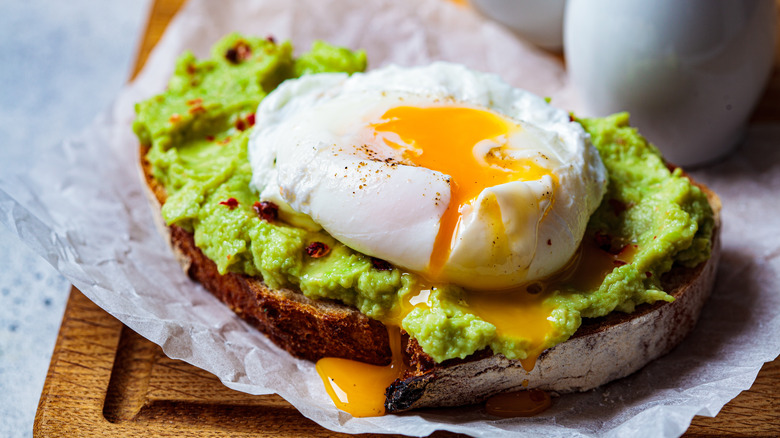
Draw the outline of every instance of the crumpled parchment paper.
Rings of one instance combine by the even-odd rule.
[[[65,142],[31,167],[0,178],[0,221],[54,266],[88,297],[141,335],[162,346],[166,354],[215,373],[228,387],[254,394],[278,393],[314,421],[331,430],[354,433],[372,432],[426,435],[440,429],[480,436],[676,436],[684,432],[694,415],[715,415],[724,404],[751,385],[763,363],[774,359],[780,351],[780,194],[780,124],[750,125],[743,145],[724,162],[692,174],[720,194],[723,202],[723,254],[715,290],[694,332],[680,347],[636,374],[593,391],[557,397],[551,409],[533,418],[497,419],[486,415],[481,407],[435,410],[357,420],[333,407],[311,363],[291,358],[184,275],[161,237],[156,232],[136,166],[138,143],[131,130],[134,103],[163,90],[177,55],[187,48],[204,57],[212,43],[230,31],[292,40],[301,52],[315,39],[367,50],[371,68],[387,64],[418,65],[435,60],[457,61],[475,69],[497,73],[513,84],[551,98],[554,105],[571,110],[578,109],[561,63],[465,8],[443,0],[253,1],[225,1],[191,0],[174,20],[140,76],[120,93],[114,106],[79,137]]]

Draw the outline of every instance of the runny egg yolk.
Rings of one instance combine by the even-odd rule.
[[[404,365],[401,353],[400,329],[389,326],[388,331],[389,341],[392,354],[391,364],[384,366],[373,365],[342,358],[334,358],[326,357],[316,362],[316,369],[322,380],[329,395],[336,407],[356,417],[380,416],[385,414],[385,391],[388,386],[401,376],[404,370]]]
[[[518,124],[487,110],[467,107],[449,106],[421,107],[400,106],[392,108],[384,113],[381,121],[373,126],[374,131],[392,148],[404,150],[404,158],[416,165],[440,172],[450,177],[450,201],[440,220],[440,227],[434,243],[427,274],[432,279],[436,281],[449,257],[458,226],[462,218],[463,207],[474,201],[485,188],[515,181],[534,181],[552,173],[531,159],[513,159],[507,155],[509,136],[523,129]],[[493,198],[494,223],[502,224],[499,203]],[[498,226],[496,232],[503,234],[503,226]],[[386,133],[397,134],[391,139]],[[502,235],[497,235],[499,241],[503,239]]]
[[[517,142],[510,144],[509,138],[524,129],[519,125],[491,111],[467,107],[447,106],[424,107],[400,106],[386,111],[379,122],[371,125],[377,138],[392,148],[403,152],[403,158],[415,165],[440,172],[450,178],[450,201],[441,217],[428,268],[424,275],[435,284],[449,258],[465,206],[471,205],[485,188],[516,181],[535,181],[549,175],[555,187],[558,178],[532,158],[513,159],[510,150],[518,146]],[[495,325],[499,337],[526,339],[528,356],[520,362],[529,374],[555,330],[551,321],[552,307],[544,301],[551,291],[565,283],[594,283],[608,274],[616,258],[595,258],[589,253],[574,256],[569,265],[554,276],[543,281],[492,293],[484,291],[466,291],[462,304],[480,318]],[[426,286],[399,304],[399,310],[383,322],[394,328],[389,330],[393,359],[390,366],[374,366],[345,359],[325,358],[317,362],[317,369],[336,407],[359,417],[384,414],[385,389],[404,372],[397,326],[401,325],[404,317],[416,307],[427,307],[431,290]],[[492,400],[491,413],[504,416],[533,415],[549,407],[549,396],[539,391],[531,393],[512,394],[506,401],[499,399]],[[493,234],[499,238],[504,232],[500,206],[494,194],[484,197],[489,204],[485,210],[493,220]],[[582,257],[597,260],[599,267],[593,275],[591,264],[580,262]]]
[[[540,293],[535,294],[528,292],[527,288],[520,288],[514,291],[501,293],[468,293],[465,300],[468,305],[470,311],[484,320],[488,321],[496,327],[497,336],[520,339],[526,339],[528,343],[527,349],[528,355],[525,359],[521,359],[521,363],[524,369],[529,372],[534,368],[536,360],[543,350],[548,336],[552,335],[554,328],[549,318],[552,312],[552,308],[545,304],[544,300],[548,294]]]

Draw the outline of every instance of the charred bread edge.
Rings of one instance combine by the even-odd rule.
[[[424,354],[413,340],[404,337],[407,363],[411,362],[411,369],[386,390],[386,408],[389,413],[427,407],[457,406],[478,403],[499,392],[536,388],[561,393],[589,390],[637,371],[652,360],[669,352],[685,338],[695,325],[701,310],[711,291],[720,254],[720,201],[713,192],[699,185],[706,194],[715,214],[711,258],[694,268],[676,267],[662,278],[663,288],[676,298],[674,302],[640,306],[635,313],[627,314],[615,313],[582,326],[569,340],[543,352],[532,371],[527,373],[519,361],[482,351],[465,360],[455,360],[437,364]],[[184,271],[244,319],[264,333],[277,345],[297,357],[313,361],[326,357],[343,357],[375,364],[388,364],[392,358],[385,325],[365,316],[355,309],[336,302],[309,299],[300,292],[289,289],[269,289],[259,278],[233,273],[219,274],[215,263],[206,257],[195,244],[193,234],[177,226],[166,226],[160,214],[160,208],[167,196],[163,187],[152,175],[149,163],[145,158],[149,147],[141,146],[140,168],[158,229],[168,242]]]

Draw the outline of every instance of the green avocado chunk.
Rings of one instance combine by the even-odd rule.
[[[631,312],[639,304],[674,300],[660,288],[660,277],[676,263],[693,267],[709,258],[714,216],[703,192],[686,178],[678,168],[670,172],[656,148],[629,126],[627,113],[604,118],[576,120],[588,131],[609,173],[607,196],[589,222],[584,240],[595,239],[598,244],[636,248],[632,260],[608,271],[596,284],[586,286],[569,281],[556,281],[539,296],[538,303],[549,315],[550,329],[538,340],[506,332],[479,315],[471,294],[456,285],[428,285],[419,275],[398,269],[348,248],[323,231],[313,232],[276,220],[263,220],[254,207],[260,196],[250,188],[251,170],[246,153],[257,104],[283,80],[323,72],[357,73],[366,69],[366,54],[316,41],[311,50],[294,59],[292,45],[232,33],[214,45],[210,59],[199,60],[189,51],[180,57],[166,91],[136,105],[137,118],[132,126],[141,143],[150,148],[146,156],[155,178],[165,187],[168,197],[161,210],[165,221],[194,233],[196,245],[215,263],[221,273],[235,272],[261,277],[270,288],[295,287],[311,298],[336,299],[377,320],[402,326],[436,362],[464,357],[487,347],[510,358],[526,359],[572,336],[584,318],[600,317],[614,311]],[[423,291],[428,294],[420,305],[408,306],[409,299]],[[329,251],[319,258],[308,253],[323,244]]]

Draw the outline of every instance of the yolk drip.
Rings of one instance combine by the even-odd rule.
[[[553,309],[544,303],[550,292],[564,284],[572,285],[582,290],[588,290],[599,285],[615,267],[631,262],[638,249],[636,245],[627,245],[614,255],[598,247],[591,238],[585,237],[578,252],[566,268],[550,279],[513,290],[494,293],[467,292],[466,304],[473,313],[496,326],[498,335],[529,340],[528,357],[520,361],[524,369],[530,373],[544,348],[546,338],[555,332],[550,318]],[[404,370],[399,329],[391,326],[388,330],[393,361],[388,366],[378,366],[340,358],[322,358],[315,366],[335,406],[357,417],[384,415],[385,390],[392,382],[401,377]],[[505,417],[533,416],[549,408],[551,401],[548,394],[538,389],[501,394],[491,397],[486,404],[488,414]],[[413,308],[429,306],[428,299],[432,290],[422,287],[401,302],[398,311],[384,322],[398,325]],[[521,385],[528,386],[529,380],[524,380]]]
[[[323,358],[316,362],[316,369],[322,380],[327,392],[338,409],[345,411],[356,417],[380,416],[385,414],[385,390],[394,381],[402,375],[404,368],[401,352],[400,330],[396,327],[388,329],[392,358],[391,364],[384,366],[378,366],[341,358]]]
[[[484,320],[496,326],[496,336],[527,339],[530,343],[526,350],[530,353],[527,358],[520,361],[523,366],[529,373],[533,368],[537,358],[545,348],[545,341],[555,330],[549,318],[553,310],[543,302],[549,294],[541,293],[529,293],[525,287],[514,291],[493,293],[468,293],[466,300],[470,311]]]
[[[395,310],[382,320],[385,325],[401,326],[404,318],[416,307],[430,307],[428,300],[431,293],[431,288],[428,286],[421,286],[411,294],[407,295],[405,299],[399,300],[398,304]]]
[[[486,188],[514,181],[530,181],[539,179],[551,172],[529,159],[516,160],[505,156],[506,137],[513,132],[520,130],[520,126],[490,111],[465,107],[417,107],[403,106],[390,109],[382,117],[382,122],[372,125],[376,133],[396,133],[403,145],[384,137],[385,143],[394,148],[405,150],[405,157],[416,165],[440,172],[451,177],[450,183],[451,195],[449,203],[440,221],[440,227],[435,240],[429,267],[430,275],[435,279],[448,259],[453,239],[460,221],[462,207],[470,203]],[[497,146],[481,152],[478,144],[486,140],[492,141]]]

